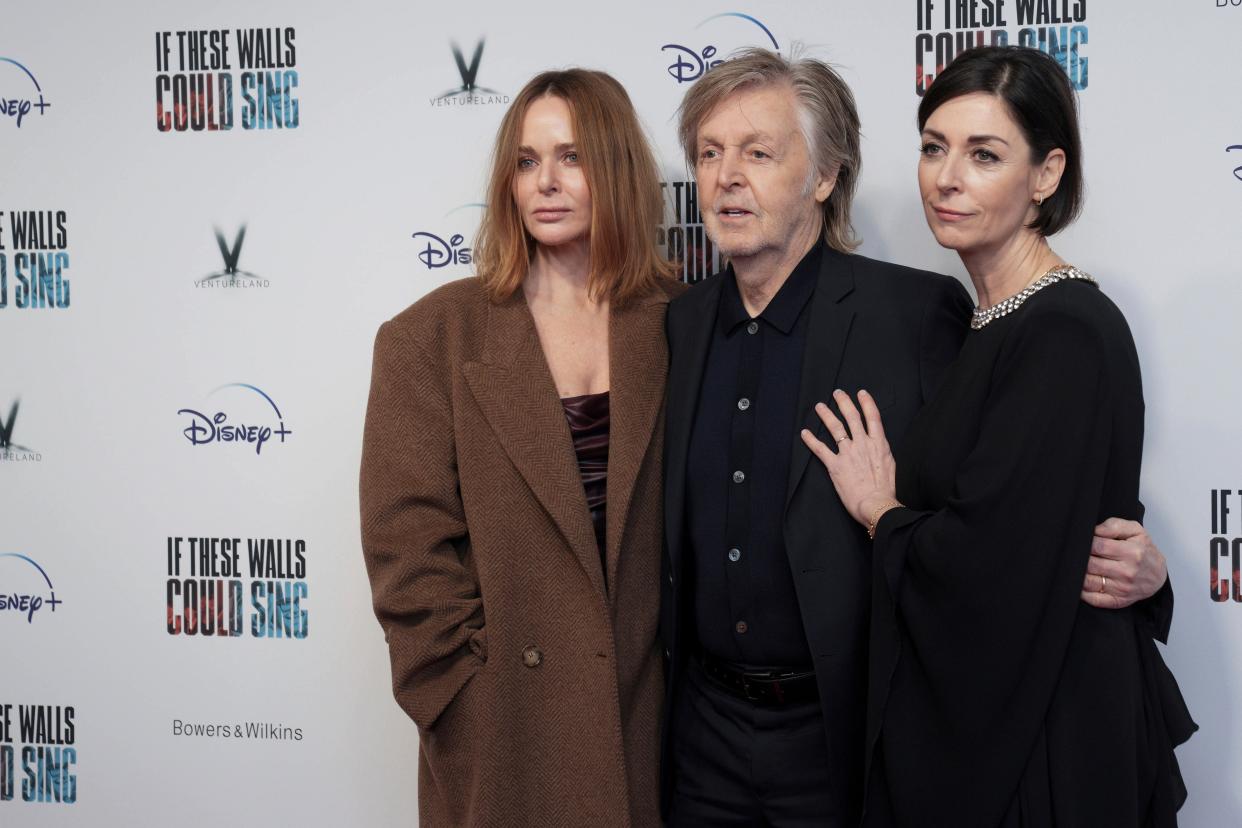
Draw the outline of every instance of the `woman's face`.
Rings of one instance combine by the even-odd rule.
[[[532,103],[526,111],[522,126],[517,164],[512,183],[513,197],[527,231],[539,244],[551,247],[588,240],[591,226],[591,196],[575,143],[569,105],[559,97],[545,95]]]
[[[921,134],[922,146],[918,177],[926,219],[939,244],[964,254],[999,249],[1018,235],[1035,233],[1025,226],[1035,218],[1037,210],[1034,200],[1038,194],[1047,199],[1056,188],[1065,154],[1054,149],[1045,160],[1032,164],[1030,147],[1001,99],[991,94],[974,93],[947,100],[930,115]]]

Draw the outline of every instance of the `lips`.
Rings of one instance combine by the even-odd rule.
[[[752,212],[740,207],[721,207],[716,209],[717,216],[725,220],[734,219],[743,219],[752,215]]]
[[[534,218],[541,221],[556,221],[569,215],[571,210],[567,208],[541,208],[533,211]]]
[[[945,207],[931,205],[933,210],[939,219],[948,222],[956,222],[969,218],[972,214],[958,211]]]

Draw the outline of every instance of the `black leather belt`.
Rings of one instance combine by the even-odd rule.
[[[712,683],[729,694],[759,705],[779,706],[816,700],[819,696],[815,673],[811,671],[780,672],[776,671],[744,671],[700,653],[697,660]]]

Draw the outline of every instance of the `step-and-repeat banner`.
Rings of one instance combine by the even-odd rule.
[[[1148,426],[1143,488],[1149,528],[1168,557],[1178,605],[1167,656],[1203,729],[1179,752],[1190,792],[1183,825],[1238,825],[1242,801],[1242,455],[1237,425],[1242,406],[1242,100],[1238,80],[1240,0],[843,0],[595,4],[350,2],[78,3],[9,3],[0,14],[0,825],[412,825],[416,820],[417,731],[392,700],[384,639],[372,613],[359,542],[356,486],[373,335],[378,325],[441,283],[469,275],[489,152],[502,113],[528,78],[547,67],[585,66],[610,71],[627,87],[663,160],[668,216],[658,242],[692,282],[718,266],[701,222],[696,188],[675,145],[673,115],[683,93],[712,65],[747,44],[789,52],[797,42],[836,65],[857,93],[864,131],[864,168],[856,213],[865,255],[965,276],[956,258],[931,240],[917,199],[915,106],[940,67],[974,44],[1015,43],[1055,54],[1081,95],[1088,194],[1085,216],[1054,243],[1060,253],[1094,274],[1131,321],[1144,367]]]

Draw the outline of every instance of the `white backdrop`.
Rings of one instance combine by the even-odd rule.
[[[372,339],[378,324],[441,283],[467,275],[488,153],[507,100],[539,69],[579,65],[609,70],[629,89],[661,154],[670,183],[688,178],[674,141],[672,115],[705,48],[802,43],[838,66],[857,93],[866,141],[857,216],[864,254],[963,276],[957,259],[934,245],[916,200],[915,65],[923,2],[637,2],[587,9],[546,2],[414,4],[365,0],[310,10],[306,3],[223,0],[215,3],[9,3],[0,13],[0,397],[0,596],[0,823],[6,826],[172,824],[413,825],[417,732],[391,699],[385,643],[372,615],[358,537],[356,479]],[[1080,80],[1089,196],[1084,219],[1054,242],[1059,252],[1094,274],[1130,318],[1143,363],[1149,415],[1144,487],[1149,527],[1168,556],[1178,606],[1167,656],[1202,729],[1178,754],[1190,789],[1183,825],[1234,826],[1242,815],[1242,583],[1212,600],[1212,539],[1242,537],[1242,468],[1237,437],[1241,232],[1242,109],[1235,82],[1242,9],[1235,0],[1005,2],[987,33],[1049,30],[1079,44],[1070,70]],[[208,69],[219,123],[221,74],[233,85],[231,130],[157,130],[157,77],[169,75],[164,107],[174,116],[172,75],[196,75],[176,33],[227,30],[228,68]],[[168,582],[205,579],[243,593],[237,636],[169,634]],[[292,85],[278,108],[283,127],[245,129],[251,73]],[[54,268],[59,253],[62,285],[49,307],[31,307],[22,282],[29,258]],[[189,538],[240,539],[237,574],[226,556],[200,576]],[[187,409],[266,431],[264,443],[203,441],[210,427]],[[244,65],[238,35],[253,28],[274,30],[264,69]],[[270,637],[266,594],[277,589],[299,598],[280,637]],[[458,43],[468,69],[478,41],[486,40],[471,93],[439,98],[463,85],[450,45]],[[944,21],[946,0],[935,0],[922,31],[952,39],[972,22]],[[247,541],[271,541],[276,554],[252,572]],[[1229,489],[1227,524],[1213,519],[1214,492]],[[17,238],[38,214],[51,229],[42,239]],[[1049,15],[1025,26],[1018,16],[1027,6]],[[1218,574],[1232,579],[1228,554]]]

